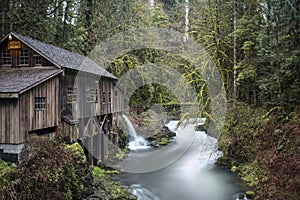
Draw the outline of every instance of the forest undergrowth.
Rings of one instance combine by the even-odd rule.
[[[287,108],[279,107],[274,107],[270,109],[253,107],[240,103],[235,109],[231,108],[228,113],[223,132],[219,141],[219,148],[224,152],[224,156],[218,160],[219,164],[227,167],[233,172],[237,173],[241,178],[254,193],[255,199],[260,200],[295,200],[299,198],[300,194],[300,177],[299,173],[300,169],[300,107]]]

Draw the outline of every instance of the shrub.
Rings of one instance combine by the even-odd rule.
[[[40,137],[35,137],[30,139],[27,143],[22,154],[23,159],[19,164],[16,169],[11,171],[5,175],[10,187],[5,189],[2,192],[2,196],[8,194],[13,195],[14,199],[20,199],[24,200],[29,199],[80,199],[86,193],[88,193],[87,187],[90,183],[92,179],[92,176],[86,162],[82,161],[82,155],[78,154],[78,151],[73,151],[72,148],[68,148],[59,139],[51,140]]]

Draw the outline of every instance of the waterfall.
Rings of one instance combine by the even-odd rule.
[[[123,115],[123,117],[125,120],[128,128],[128,132],[133,138],[137,138],[137,134],[135,129],[132,123],[129,118],[125,115]]]
[[[138,135],[132,123],[129,118],[125,115],[123,115],[123,119],[124,118],[127,125],[128,132],[133,138],[133,140],[129,142],[128,146],[130,150],[134,150],[134,151],[138,150],[142,150],[150,148],[149,142],[143,137]]]

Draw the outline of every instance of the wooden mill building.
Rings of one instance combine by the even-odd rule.
[[[42,135],[56,133],[61,133],[71,141],[82,140],[87,148],[94,156],[98,160],[103,160],[107,155],[107,137],[114,124],[123,110],[123,92],[116,86],[117,78],[88,58],[53,45],[45,43],[29,37],[14,32],[10,32],[0,40],[0,158],[11,161],[15,161],[19,159],[19,155],[27,139],[33,134]]]

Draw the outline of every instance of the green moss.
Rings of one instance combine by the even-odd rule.
[[[251,199],[274,199],[275,195],[279,199],[294,199],[300,195],[295,192],[290,191],[297,191],[296,171],[294,170],[298,162],[299,154],[297,150],[299,145],[298,137],[300,133],[299,124],[299,112],[300,108],[296,109],[297,112],[287,112],[283,107],[265,108],[253,108],[240,102],[236,108],[229,107],[227,117],[221,134],[219,140],[219,149],[223,151],[223,156],[217,160],[219,164],[226,167],[231,171],[236,172],[255,194],[255,197],[248,197]],[[254,196],[251,193],[247,196]]]
[[[2,160],[0,160],[0,177],[4,176],[5,174],[15,170],[16,169],[16,165],[15,164],[11,164],[6,162]]]
[[[118,151],[116,154],[116,158],[119,160],[124,160],[127,155],[126,151]]]
[[[10,196],[15,195],[15,191],[14,190],[13,185],[19,181],[17,180],[13,180],[13,182],[10,178],[10,174],[16,170],[16,166],[15,164],[11,164],[4,161],[0,160],[0,197],[4,199],[8,198]]]
[[[92,176],[86,163],[82,163],[79,155],[65,146],[58,137],[51,140],[41,137],[35,137],[27,142],[22,153],[23,160],[16,167],[0,161],[0,186],[0,196],[4,199],[9,199],[17,194],[18,199],[34,199],[38,197],[41,199],[79,199],[84,195],[89,192]]]
[[[236,166],[232,166],[231,168],[231,172],[233,172],[234,173],[238,171],[238,167]]]
[[[108,170],[95,166],[92,173],[95,180],[95,184],[94,185],[99,188],[95,195],[99,197],[99,199],[107,200],[122,199],[126,200],[127,199],[136,199],[135,197],[129,194],[128,189],[122,186],[118,183],[111,180],[111,177],[119,173],[119,171],[115,170]]]
[[[93,169],[92,173],[94,177],[101,178],[105,178],[106,177],[105,170],[97,166],[96,165]]]
[[[246,194],[247,198],[252,199],[254,198],[255,194],[255,192],[251,190],[247,190],[249,191],[246,191]]]
[[[115,175],[119,173],[119,171],[115,170],[106,170],[97,166],[94,166],[93,169],[92,173],[95,178],[101,178],[101,179],[105,178],[109,178],[110,175]]]
[[[157,143],[160,145],[167,145],[169,143],[169,139],[167,138],[161,138],[159,142]]]
[[[86,162],[86,157],[84,153],[84,151],[80,144],[77,142],[76,142],[72,144],[68,144],[66,145],[67,149],[69,149],[76,153],[81,159],[82,162]]]
[[[243,181],[245,181],[248,185],[252,187],[257,186],[259,185],[260,181],[268,179],[267,178],[265,174],[267,174],[266,173],[263,168],[260,167],[257,161],[255,161],[252,163],[242,164],[239,166],[240,170],[239,169],[240,177],[241,175]]]

